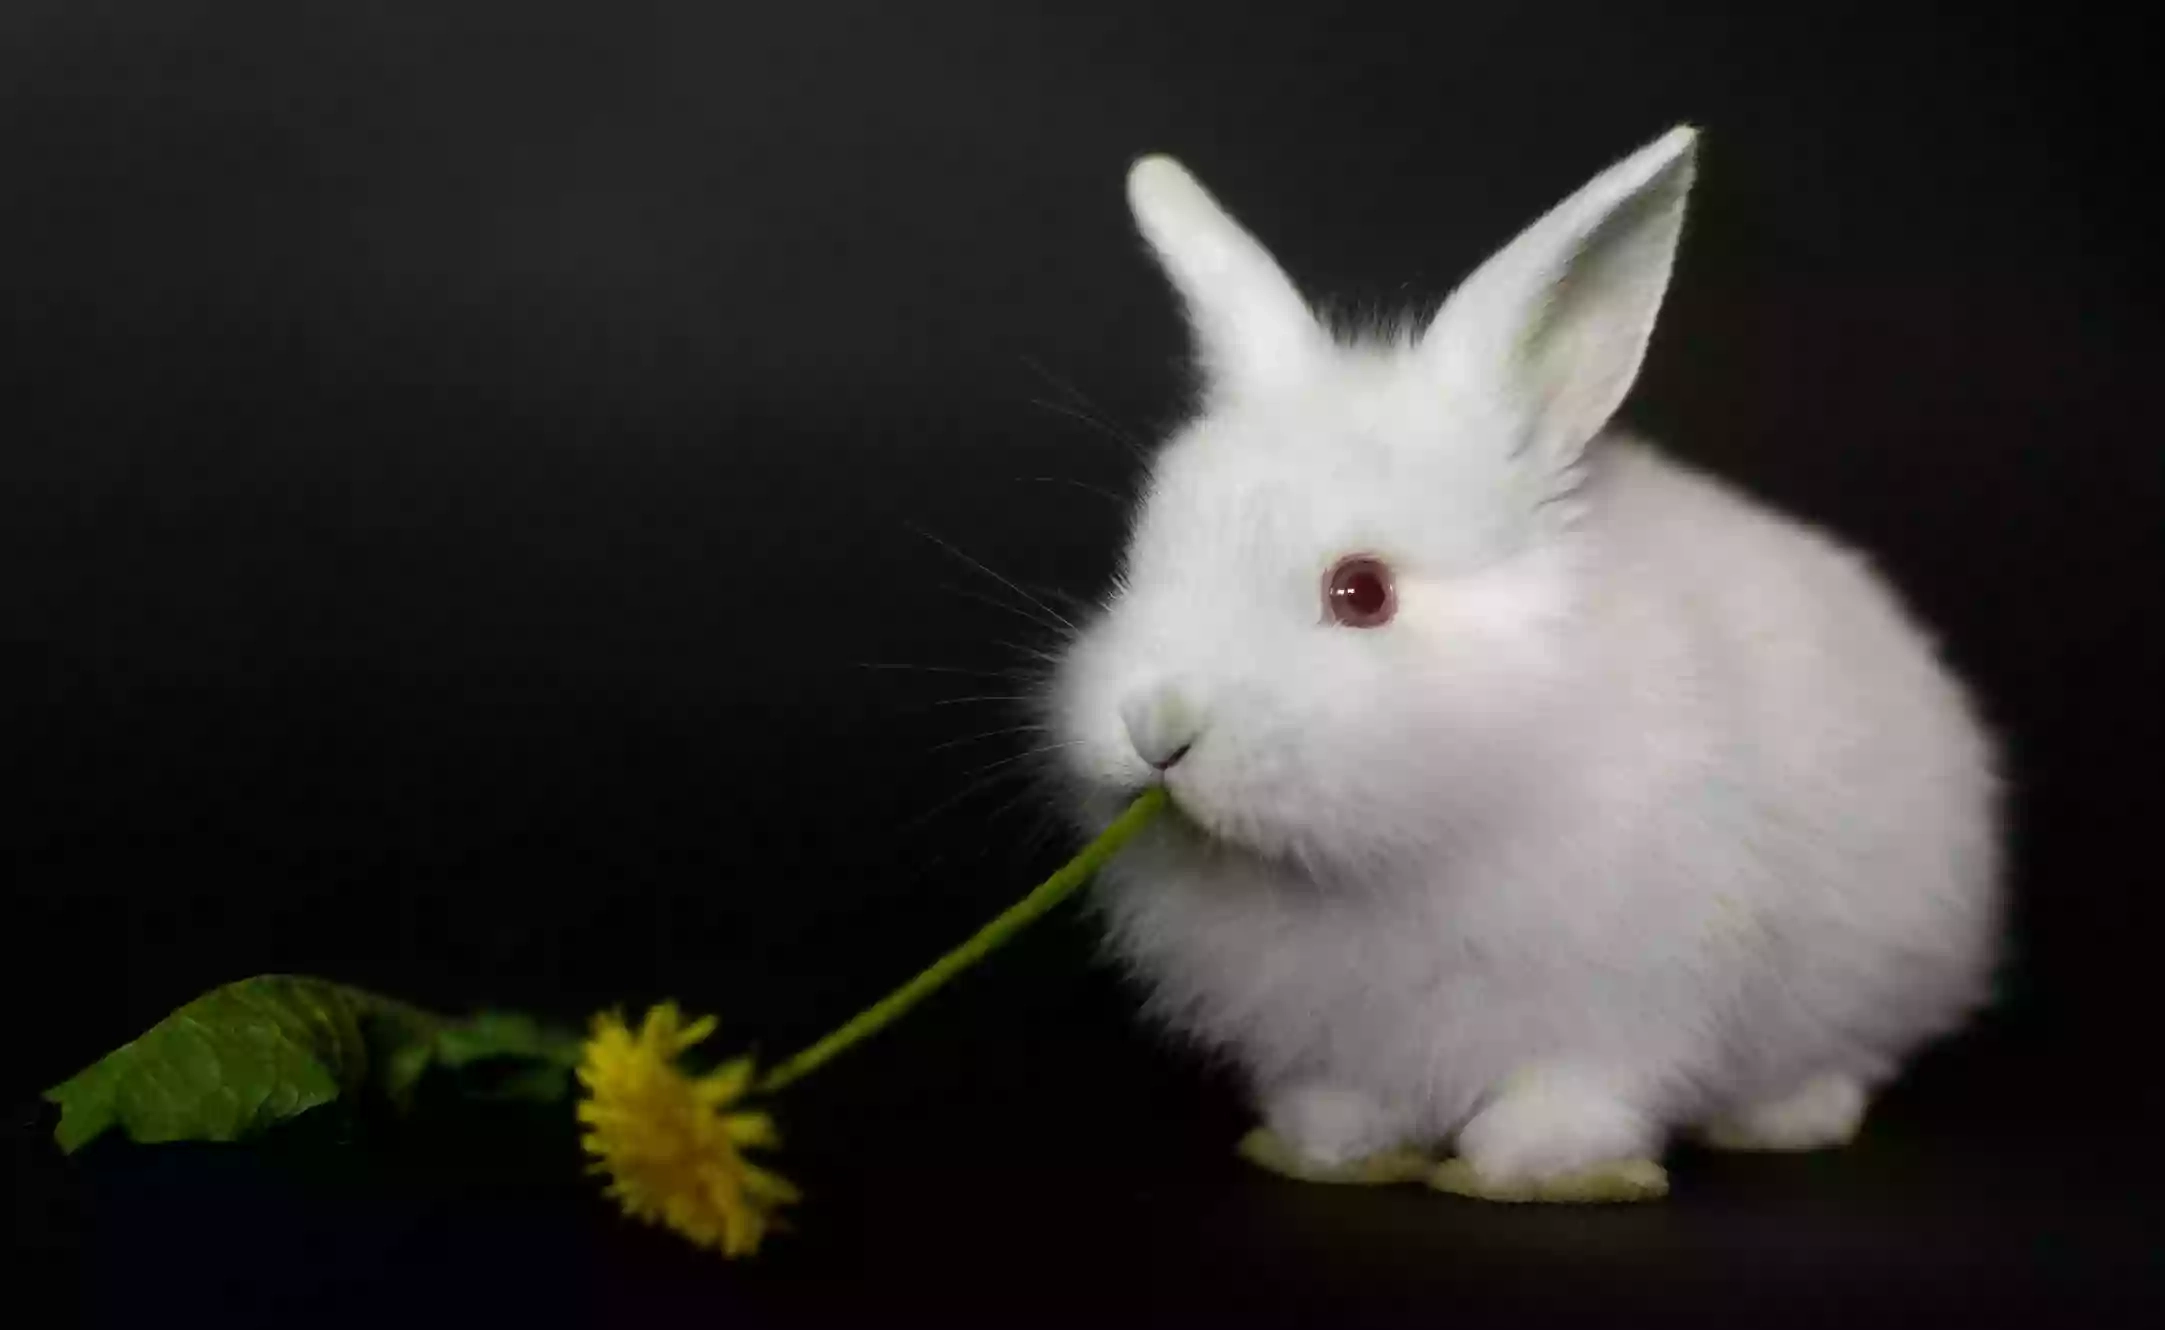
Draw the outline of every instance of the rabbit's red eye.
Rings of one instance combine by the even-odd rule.
[[[1396,608],[1391,570],[1384,562],[1371,556],[1359,555],[1341,559],[1330,571],[1324,587],[1326,608],[1332,620],[1344,626],[1360,628],[1378,627],[1390,621]]]

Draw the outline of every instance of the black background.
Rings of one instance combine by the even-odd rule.
[[[7,946],[16,1243],[84,1320],[193,1313],[228,1323],[446,1312],[613,1325],[658,1308],[739,1325],[805,1319],[1444,1321],[1562,1313],[1810,1319],[1899,1308],[2135,1316],[2160,1302],[2158,1175],[2161,449],[2149,401],[2163,350],[2141,192],[2155,138],[2140,42],[2051,6],[1999,20],[1818,8],[1688,15],[1620,6],[1072,6],[131,3],[13,1],[0,14],[0,626],[11,893]],[[1678,1159],[1671,1203],[1635,1212],[1494,1209],[1424,1195],[1300,1189],[1249,1174],[1225,1155],[1243,1117],[1222,1079],[1154,1040],[1066,916],[789,1098],[787,1169],[813,1192],[800,1232],[736,1268],[619,1221],[576,1174],[569,1127],[553,1114],[459,1110],[406,1130],[324,1114],[256,1150],[101,1147],[61,1163],[34,1094],[209,985],[269,969],[322,973],[450,1009],[509,1003],[560,1018],[669,995],[727,1018],[720,1043],[780,1052],[837,1021],[1008,900],[1067,851],[1003,759],[1029,745],[998,703],[1036,630],[1006,590],[918,534],[928,531],[1019,583],[1087,597],[1112,566],[1134,455],[1181,407],[1183,344],[1171,299],[1130,233],[1120,176],[1138,151],[1181,154],[1313,293],[1365,304],[1427,300],[1590,172],[1684,118],[1708,133],[1679,280],[1629,417],[1695,459],[1868,545],[1944,635],[2010,742],[2021,953],[1995,1020],[1919,1068],[1852,1152],[1811,1160]]]

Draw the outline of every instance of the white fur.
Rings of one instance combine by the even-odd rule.
[[[1490,1177],[1538,1177],[1658,1149],[1674,1130],[1726,1121],[1779,1144],[1845,1138],[1875,1088],[1921,1043],[1957,1027],[1985,997],[2000,929],[1994,753],[1969,704],[1899,600],[1853,551],[1605,428],[1643,359],[1677,244],[1696,140],[1681,128],[1595,178],[1470,277],[1417,337],[1333,338],[1265,254],[1175,163],[1146,158],[1129,182],[1138,222],[1184,296],[1209,385],[1202,410],[1157,457],[1117,590],[1063,656],[1046,703],[1081,823],[1092,830],[1186,744],[1163,777],[1179,810],[1109,868],[1101,895],[1114,944],[1147,981],[1160,1014],[1246,1070],[1266,1118],[1318,1163],[1401,1143],[1456,1143]],[[1370,631],[1331,625],[1319,589],[1334,560],[1353,551],[1380,555],[1397,569],[1397,618]],[[1856,1086],[1855,1103],[1825,1102],[1827,1084]]]

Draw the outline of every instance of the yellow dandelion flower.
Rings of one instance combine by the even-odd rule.
[[[584,1148],[598,1158],[591,1170],[612,1177],[608,1192],[634,1218],[665,1224],[689,1239],[733,1257],[755,1252],[767,1231],[780,1226],[776,1211],[799,1198],[791,1183],[745,1160],[743,1151],[777,1146],[776,1128],[766,1113],[732,1108],[750,1092],[773,1095],[885,1027],[1073,893],[1168,804],[1163,787],[1151,787],[1075,858],[945,956],[829,1034],[768,1071],[755,1085],[752,1059],[738,1059],[701,1078],[686,1076],[675,1059],[714,1032],[712,1016],[687,1024],[673,1002],[651,1008],[636,1036],[616,1013],[597,1017],[576,1075],[589,1093],[578,1105],[578,1118],[592,1129],[583,1137]]]
[[[754,1252],[775,1221],[775,1210],[798,1199],[797,1190],[786,1180],[747,1161],[744,1151],[777,1146],[779,1139],[772,1119],[763,1112],[730,1109],[752,1088],[753,1064],[749,1058],[735,1060],[702,1077],[687,1076],[675,1059],[714,1032],[712,1016],[686,1024],[673,1002],[651,1007],[636,1035],[614,1012],[597,1017],[576,1075],[589,1095],[577,1105],[578,1119],[590,1127],[581,1144],[597,1158],[590,1170],[610,1176],[608,1192],[632,1218],[668,1226],[694,1242],[733,1257]]]

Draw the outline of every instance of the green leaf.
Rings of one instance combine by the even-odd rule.
[[[532,1062],[517,1068],[488,1087],[473,1092],[477,1098],[500,1100],[515,1100],[546,1103],[560,1101],[570,1092],[571,1071],[568,1067],[547,1062]]]
[[[364,1082],[371,1063],[370,1039],[362,1027],[371,1017],[394,1012],[409,1020],[416,1013],[359,991],[321,980],[291,976],[261,976],[222,986],[187,1003],[143,1034],[44,1095],[62,1109],[54,1137],[64,1152],[73,1152],[116,1125],[135,1141],[236,1140],[331,1101]]]
[[[402,1113],[410,1108],[418,1084],[433,1063],[435,1051],[433,1041],[422,1040],[400,1044],[388,1050],[382,1059],[380,1076],[383,1092],[395,1109]]]
[[[555,1102],[569,1094],[571,1071],[581,1059],[584,1041],[578,1034],[541,1024],[519,1012],[483,1011],[468,1019],[440,1027],[432,1046],[436,1062],[449,1069],[477,1068],[482,1075],[463,1079],[466,1093],[483,1099]]]
[[[70,1154],[117,1125],[134,1142],[231,1141],[245,1138],[373,1083],[401,1112],[410,1107],[419,1084],[433,1066],[458,1069],[486,1063],[511,1064],[477,1093],[492,1098],[563,1099],[581,1052],[582,1038],[516,1012],[484,1012],[456,1022],[390,998],[315,977],[271,975],[242,980],[205,993],[44,1096],[62,1108],[54,1139]]]
[[[523,1013],[483,1011],[466,1020],[442,1026],[435,1035],[435,1056],[444,1066],[459,1067],[482,1061],[509,1058],[569,1069],[579,1062],[584,1041],[578,1034],[542,1025]]]

